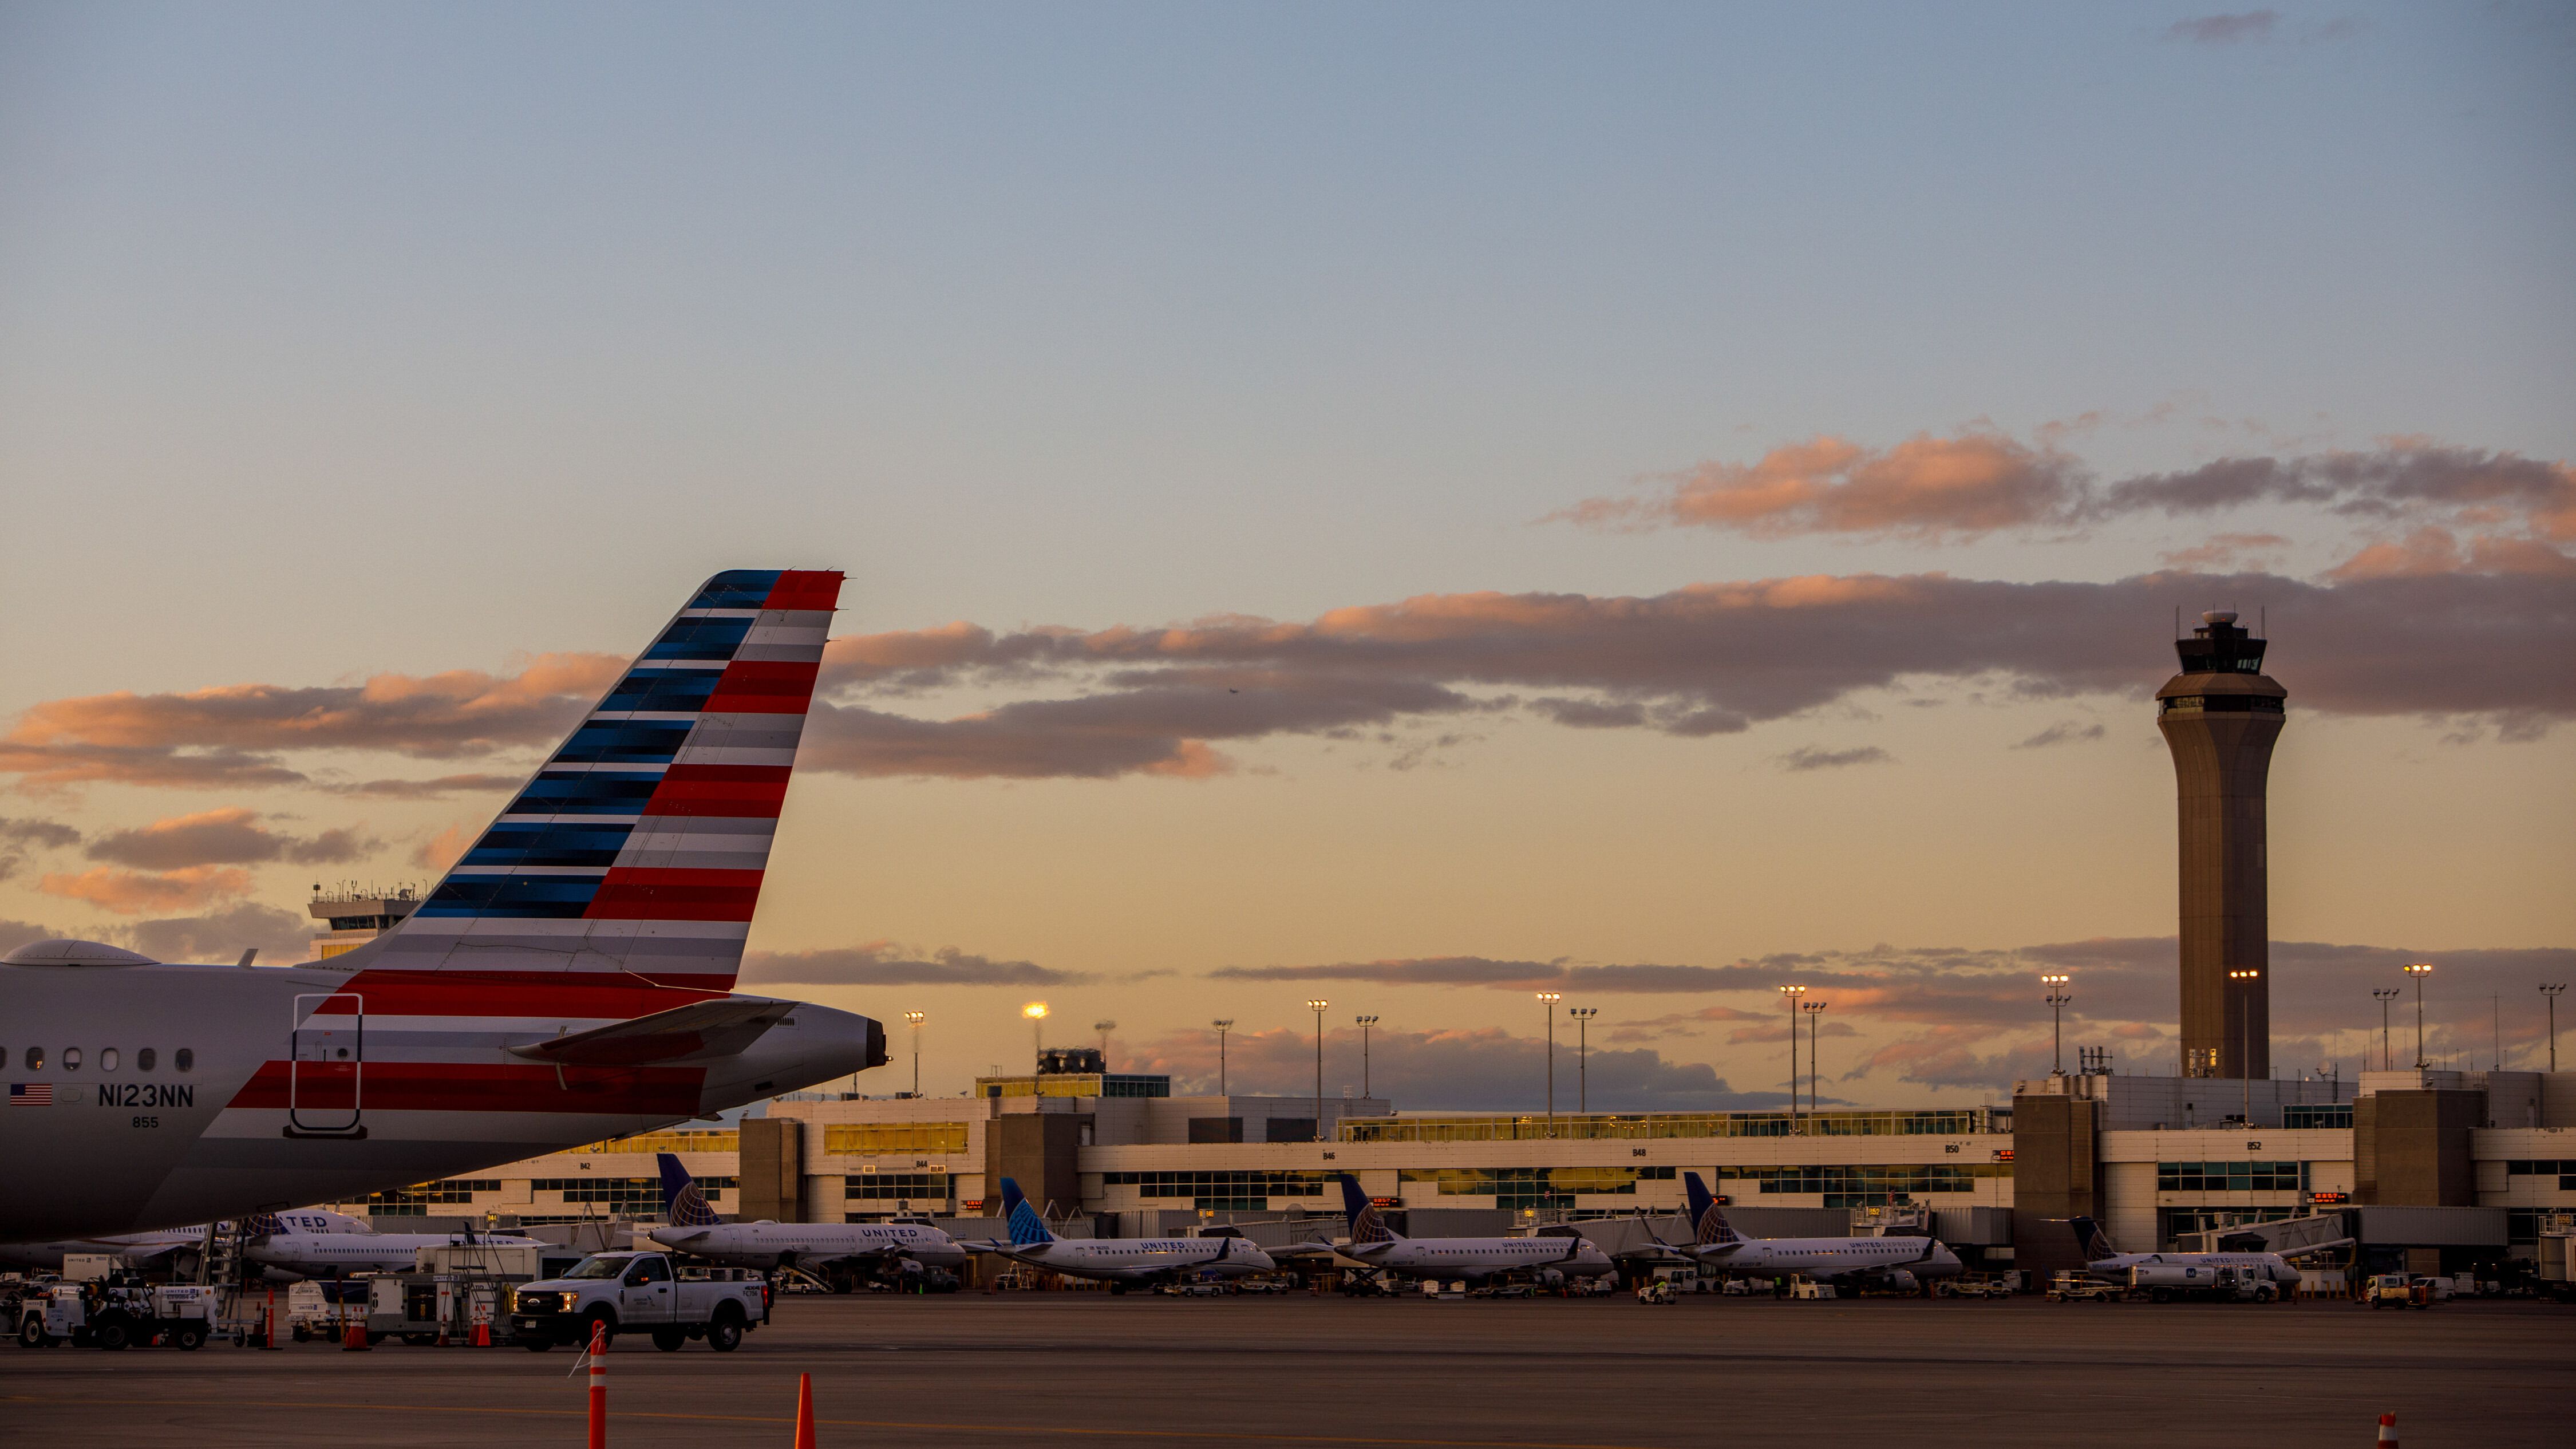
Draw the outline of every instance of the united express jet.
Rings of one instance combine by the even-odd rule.
[[[0,1055],[10,1105],[0,1108],[0,1159],[19,1171],[0,1201],[0,1242],[131,1233],[356,1197],[689,1120],[884,1063],[884,1029],[866,1016],[732,992],[843,576],[835,572],[754,570],[719,573],[696,592],[411,915],[384,935],[336,958],[285,969],[167,964],[96,943],[46,941],[11,952],[0,966]]]
[[[962,1266],[967,1254],[944,1230],[926,1223],[729,1223],[713,1210],[676,1155],[657,1155],[668,1224],[647,1234],[653,1241],[672,1250],[727,1266],[770,1270],[794,1268],[815,1272],[838,1291],[847,1291],[860,1273],[872,1274],[905,1260],[950,1270]]]
[[[1870,1280],[1898,1289],[1914,1289],[1926,1278],[1957,1276],[1963,1268],[1955,1253],[1935,1238],[1906,1236],[1867,1236],[1749,1239],[1736,1233],[1697,1172],[1683,1174],[1695,1235],[1694,1244],[1678,1251],[1695,1260],[1703,1273],[1742,1278],[1785,1278],[1793,1275],[1823,1281]]]
[[[1130,1284],[1180,1281],[1194,1277],[1228,1278],[1273,1271],[1276,1265],[1266,1252],[1247,1240],[1231,1235],[1179,1238],[1064,1240],[1054,1235],[1011,1177],[1000,1180],[1009,1239],[969,1244],[977,1251],[994,1253],[1019,1263],[1079,1278],[1109,1282],[1111,1293],[1123,1293]]]
[[[1485,1238],[1405,1238],[1392,1230],[1351,1174],[1339,1174],[1349,1227],[1349,1241],[1336,1246],[1341,1254],[1371,1267],[1420,1278],[1480,1281],[1499,1275],[1526,1273],[1551,1286],[1560,1286],[1568,1278],[1601,1276],[1616,1271],[1614,1262],[1590,1240],[1569,1232]]]

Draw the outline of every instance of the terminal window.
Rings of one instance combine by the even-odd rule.
[[[844,1201],[945,1205],[950,1195],[951,1178],[946,1174],[924,1173],[872,1173],[850,1175],[845,1180]]]
[[[532,1187],[537,1193],[558,1193],[562,1203],[597,1207],[615,1215],[658,1216],[664,1211],[659,1177],[582,1177],[533,1180]],[[710,1193],[734,1186],[734,1178],[709,1177],[696,1179],[701,1191]]]
[[[1911,1201],[1916,1194],[1974,1192],[1977,1179],[2009,1177],[2011,1163],[1941,1164],[1820,1164],[1781,1166],[1718,1166],[1712,1174],[1721,1183],[1743,1183],[1762,1194],[1822,1195],[1826,1207],[1858,1207]]]
[[[1399,1182],[1409,1187],[1429,1187],[1444,1196],[1491,1196],[1499,1208],[1573,1208],[1576,1194],[1634,1194],[1639,1176],[1653,1169],[1572,1167],[1564,1168],[1514,1167],[1479,1169],[1407,1169],[1399,1172]]]
[[[2157,1170],[2159,1192],[2224,1192],[2301,1191],[2303,1186],[2302,1164],[2296,1161],[2235,1160],[2218,1162],[2159,1162]]]
[[[834,1154],[862,1155],[912,1153],[961,1153],[967,1149],[969,1127],[964,1121],[944,1122],[835,1124],[824,1128],[824,1152]]]
[[[2557,1177],[2557,1187],[2563,1191],[2576,1191],[2576,1159],[2509,1160],[2507,1164],[2507,1176],[2524,1176]]]
[[[476,1192],[498,1193],[501,1187],[500,1179],[477,1179],[441,1180],[374,1194],[344,1205],[357,1207],[370,1217],[429,1216],[431,1207],[470,1206]]]
[[[2293,1130],[2320,1129],[2350,1129],[2353,1125],[2353,1110],[2351,1102],[2325,1104],[2293,1104],[2284,1107],[2284,1127]]]
[[[1220,1171],[1109,1172],[1103,1175],[1103,1187],[1131,1187],[1144,1200],[1188,1199],[1196,1210],[1269,1211],[1271,1198],[1338,1201],[1338,1182],[1334,1176],[1320,1172],[1270,1171]]]

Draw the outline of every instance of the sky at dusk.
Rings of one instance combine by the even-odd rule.
[[[1775,1106],[1788,1086],[1781,982],[1812,987],[1827,1103],[1986,1103],[2050,1062],[2041,971],[2074,976],[2065,1039],[2167,1073],[2176,1061],[2174,777],[2152,714],[2177,614],[2232,607],[2265,630],[2291,709],[2270,785],[2275,1063],[2353,1071],[2378,1050],[2377,988],[2426,959],[2430,1049],[2462,1064],[2546,1064],[2539,986],[2576,972],[2576,11],[2508,2],[2467,6],[1302,6],[0,5],[0,944],[69,933],[185,960],[303,960],[313,883],[431,882],[702,578],[722,568],[839,568],[850,575],[752,938],[747,984],[889,1019],[920,1009],[926,1089],[1027,1062],[1026,1001],[1048,1000],[1054,1042],[1110,1039],[1113,1064],[1212,1087],[1220,1016],[1235,1089],[1311,1090],[1315,997],[1329,998],[1326,1092],[1362,1085],[1355,1013],[1375,1014],[1368,1083],[1403,1108],[1537,1109],[1545,1073],[1540,990],[1590,1007],[1590,1104],[1623,1110]],[[1573,1104],[1572,1024],[1559,1017],[1559,1106]]]

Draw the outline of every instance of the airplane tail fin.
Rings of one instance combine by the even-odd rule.
[[[246,1237],[264,1239],[285,1233],[287,1229],[282,1219],[276,1212],[250,1214],[242,1220],[242,1230]]]
[[[1057,1241],[1035,1208],[1029,1203],[1014,1179],[1005,1176],[1002,1180],[1002,1192],[1009,1240],[1014,1247],[1038,1247]]]
[[[726,992],[733,988],[843,576],[830,571],[734,570],[711,577],[645,649],[412,914],[380,937],[328,963],[337,970],[590,974],[601,984],[668,986]]]
[[[2070,1228],[2087,1262],[2113,1257],[2117,1251],[2096,1220],[2090,1217],[2080,1216],[2070,1219]]]
[[[1703,1247],[1728,1246],[1744,1241],[1728,1221],[1700,1176],[1695,1172],[1686,1172],[1684,1176],[1695,1234],[1695,1245]]]
[[[1349,1240],[1353,1243],[1363,1243],[1396,1241],[1400,1237],[1386,1223],[1378,1208],[1361,1189],[1354,1176],[1344,1173],[1338,1175],[1342,1191],[1349,1228]]]
[[[657,1158],[667,1218],[672,1227],[709,1227],[721,1225],[723,1220],[709,1205],[702,1191],[674,1154],[660,1153]]]

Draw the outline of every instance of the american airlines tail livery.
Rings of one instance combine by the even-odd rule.
[[[283,969],[168,964],[92,942],[43,941],[0,957],[1,1162],[62,1168],[0,1196],[0,1242],[131,1233],[338,1200],[680,1122],[884,1063],[884,1029],[869,1017],[732,991],[842,579],[838,572],[750,570],[722,572],[702,585],[414,913],[380,938],[330,960]]]

